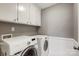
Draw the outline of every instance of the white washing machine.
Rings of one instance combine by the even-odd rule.
[[[36,35],[36,37],[38,40],[39,52],[40,50],[39,54],[42,56],[48,56],[49,54],[49,45],[48,36],[44,35]]]
[[[38,44],[37,44],[37,39],[34,38],[34,37],[31,37],[31,36],[19,36],[19,37],[9,38],[9,39],[6,39],[2,41],[5,42],[1,45],[1,49],[0,49],[2,54],[1,55],[3,55],[3,56],[38,56],[40,54],[38,53]],[[4,44],[4,43],[6,43]]]

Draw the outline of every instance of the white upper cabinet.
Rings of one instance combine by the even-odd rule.
[[[41,26],[41,9],[37,6],[35,4],[27,3],[17,3],[19,4],[13,3],[1,3],[0,6],[0,21],[13,22],[13,23],[24,24],[32,25],[37,26]]]
[[[36,18],[36,24],[37,26],[41,26],[41,10],[37,5],[36,8],[36,15],[37,13]]]
[[[17,20],[17,7],[16,3],[1,3],[0,6],[0,21],[5,21],[12,22],[16,22]]]
[[[32,25],[40,26],[41,24],[41,9],[37,6],[34,4],[30,4],[30,20]]]
[[[29,12],[30,12],[29,8],[29,4],[28,3],[24,4],[26,3],[21,3],[17,5],[18,7],[18,22],[24,24],[28,24],[29,16]]]

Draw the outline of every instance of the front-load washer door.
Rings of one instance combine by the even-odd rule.
[[[28,47],[22,52],[21,56],[37,56],[38,55],[37,50],[33,45]]]

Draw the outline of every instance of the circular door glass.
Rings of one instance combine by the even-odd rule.
[[[28,46],[27,50],[26,48],[22,55],[23,56],[37,56],[37,52],[36,48],[30,46],[29,48]]]
[[[48,42],[49,41],[45,40],[44,45],[44,50],[45,52],[48,48]]]

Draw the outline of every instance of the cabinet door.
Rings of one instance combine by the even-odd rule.
[[[30,4],[30,19],[31,25],[33,25],[40,26],[41,22],[40,24],[41,16],[40,18],[41,14],[40,16],[41,11],[40,8],[39,8],[34,4]]]
[[[18,4],[18,22],[23,24],[27,24],[29,19],[29,4],[27,3],[22,3]]]
[[[15,22],[17,21],[17,4],[15,3],[1,3],[0,6],[0,21]]]
[[[36,7],[36,24],[37,26],[41,26],[41,10],[37,5]]]

